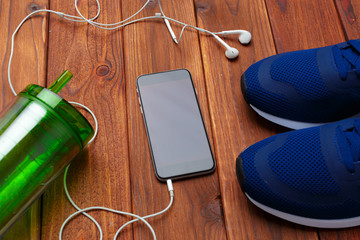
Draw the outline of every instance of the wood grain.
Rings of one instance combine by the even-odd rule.
[[[360,1],[348,0],[336,0],[335,3],[340,16],[340,20],[344,28],[347,39],[356,39],[360,38],[360,24],[359,20],[360,14],[359,15],[360,9]],[[360,227],[356,227],[352,228],[337,230],[323,230],[319,232],[320,239],[326,240],[349,239],[360,239]]]
[[[175,45],[171,38],[163,21],[158,20],[137,25],[132,25],[124,29],[124,46],[126,46],[124,54],[125,64],[126,93],[128,106],[128,122],[132,191],[134,212],[143,215],[159,211],[167,206],[169,199],[166,184],[161,183],[156,179],[151,160],[149,147],[136,93],[136,79],[139,75],[181,68],[186,68],[191,72],[198,94],[199,101],[209,135],[212,142],[212,132],[209,115],[208,103],[197,33],[193,31],[186,32],[179,45]],[[153,226],[159,239],[227,239],[221,206],[220,192],[217,172],[207,176],[174,182],[175,200],[173,207],[165,214],[149,221]],[[173,0],[169,1],[162,1],[164,13],[168,16],[190,24],[196,25],[193,1],[185,0],[180,5],[178,1]],[[123,1],[122,8],[124,19],[139,8],[144,1]],[[134,225],[134,239],[152,239],[148,230],[142,225]],[[140,16],[146,16],[153,15],[159,11],[156,1],[152,2]],[[179,26],[173,25],[174,31],[178,35],[180,31]],[[223,159],[217,159],[218,163]]]
[[[360,36],[360,24],[359,19],[360,1],[354,0],[333,0],[336,4],[339,15],[340,15],[340,19],[344,28],[347,39],[358,39]]]
[[[333,0],[313,1],[309,0],[299,1],[291,1],[285,0],[281,1],[275,0],[265,0],[268,11],[276,48],[278,53],[311,48],[319,47],[336,44],[345,40],[344,33]]]
[[[69,189],[74,200],[80,207],[105,206],[144,215],[162,210],[169,202],[167,187],[156,179],[151,161],[150,152],[136,94],[136,79],[138,75],[181,68],[189,69],[193,77],[217,164],[216,173],[206,176],[175,182],[175,204],[166,214],[148,221],[153,225],[159,239],[327,239],[359,239],[360,227],[340,230],[324,230],[304,227],[281,220],[263,212],[248,202],[239,187],[235,172],[235,160],[239,153],[250,145],[267,137],[288,130],[270,123],[256,115],[243,100],[240,87],[240,75],[252,64],[268,56],[289,51],[330,45],[360,36],[359,14],[360,0],[289,1],[285,0],[187,0],[181,1],[161,1],[166,15],[188,23],[216,31],[242,28],[250,31],[254,38],[249,46],[241,46],[236,36],[228,36],[224,40],[241,51],[239,58],[229,62],[224,55],[225,49],[210,37],[187,29],[180,45],[174,45],[163,22],[159,20],[131,25],[122,30],[106,32],[85,24],[70,23],[55,16],[50,16],[49,27],[47,15],[42,14],[26,22],[17,35],[12,75],[15,88],[18,92],[29,83],[44,85],[53,81],[63,70],[69,69],[75,76],[60,94],[66,99],[84,103],[94,111],[99,121],[99,136],[88,148],[75,159],[70,169],[68,181]],[[61,175],[43,196],[41,217],[40,212],[41,203],[37,202],[3,239],[57,239],[60,226],[67,216],[75,212],[64,195]],[[7,65],[10,48],[10,37],[19,22],[31,11],[50,6],[54,10],[75,14],[73,1],[48,0],[24,1],[5,1],[0,1],[0,24],[7,27],[0,28],[1,86],[0,109],[4,109],[14,98],[7,83]],[[126,18],[139,9],[146,1],[109,1],[101,0],[102,12],[97,21],[110,23]],[[95,226],[83,216],[79,216],[66,227],[63,239],[100,239]],[[95,211],[91,213],[103,227],[105,239],[112,239],[117,228],[130,219],[109,213]],[[149,231],[143,224],[137,223],[125,229],[118,239],[152,239]],[[79,1],[80,10],[87,16],[93,16],[97,13],[95,0]],[[153,15],[159,11],[156,0],[152,0],[141,16]],[[180,33],[180,26],[173,25],[176,35]],[[83,111],[88,118],[93,123],[89,114]]]
[[[239,58],[234,61],[228,61],[224,54],[225,50],[211,38],[201,35],[201,43],[205,76],[210,106],[210,111],[213,128],[217,158],[221,160],[218,165],[222,199],[228,239],[317,239],[316,232],[281,221],[262,212],[249,203],[241,192],[235,173],[235,160],[239,153],[251,144],[275,133],[272,125],[261,119],[248,109],[242,97],[240,86],[240,76],[246,68],[256,61],[275,53],[275,48],[272,37],[266,8],[263,1],[207,1],[196,1],[196,6],[198,25],[217,32],[222,29],[248,29],[254,36],[251,44],[245,47],[240,45],[236,36],[225,39],[230,45],[238,48],[240,52]],[[280,128],[275,128],[278,132]]]
[[[327,45],[342,39],[341,28],[334,18],[335,24],[325,26],[336,12],[333,4],[308,1],[266,1],[266,5],[261,1],[250,2],[238,1],[209,1],[205,2],[198,2],[198,11],[199,25],[210,29],[219,30],[225,27],[235,29],[244,28],[250,30],[254,36],[252,44],[246,48],[240,47],[241,53],[239,59],[229,64],[223,54],[223,49],[219,48],[219,54],[203,55],[206,77],[207,87],[209,94],[210,110],[212,117],[213,124],[217,126],[215,133],[216,146],[223,159],[230,159],[219,167],[220,171],[220,180],[225,216],[229,239],[238,239],[240,235],[245,239],[276,239],[283,238],[287,239],[304,238],[317,239],[316,231],[306,228],[276,220],[260,213],[245,201],[237,185],[235,173],[235,157],[247,146],[270,135],[285,130],[280,128],[275,128],[273,133],[269,124],[257,119],[248,109],[241,96],[239,80],[242,73],[252,63],[273,53],[305,48],[312,46]],[[214,48],[214,44],[209,42],[205,36],[200,39],[205,53]],[[214,57],[221,59],[221,63],[212,64]],[[316,13],[313,9],[322,9],[321,13]],[[235,41],[229,41],[232,45],[239,44]],[[324,35],[329,31],[333,36]],[[315,27],[320,29],[314,34]],[[314,3],[318,6],[310,6]],[[301,18],[302,24],[298,23]],[[271,26],[267,20],[270,19]],[[225,120],[223,116],[228,116]]]
[[[15,38],[13,64],[12,63],[11,76],[14,87],[17,92],[21,91],[25,86],[31,83],[36,83],[40,85],[45,85],[46,74],[47,28],[48,21],[46,15],[39,14],[26,22]],[[0,76],[1,82],[0,89],[1,93],[0,102],[0,109],[5,109],[15,97],[12,93],[8,84],[7,72],[8,62],[10,54],[11,40],[11,36],[17,26],[27,14],[38,9],[46,8],[48,4],[48,0],[30,1],[17,0],[15,1],[0,1],[0,25],[5,27],[0,27],[0,49],[1,69]],[[41,200],[37,200],[33,205],[11,229],[5,236],[4,240],[16,239],[33,240],[40,239]]]
[[[131,201],[127,132],[127,124],[125,90],[123,82],[123,52],[121,31],[104,32],[86,24],[70,23],[60,19],[56,16],[51,16],[49,27],[48,83],[52,82],[63,70],[68,69],[75,75],[60,94],[66,99],[80,102],[91,108],[98,118],[99,128],[99,134],[95,140],[72,164],[69,172],[68,183],[70,193],[75,201],[81,208],[93,206],[103,206],[125,211],[132,212]],[[61,176],[45,194],[43,200],[42,239],[57,239],[61,224],[74,210],[70,205],[64,194]],[[95,225],[83,216],[79,216],[65,228],[63,239],[99,239],[99,233]],[[103,229],[105,239],[112,239],[117,230],[128,218],[101,211],[94,211],[90,214],[98,220]],[[102,8],[102,12],[97,21],[107,23],[111,23],[121,20],[120,1],[100,1]],[[67,1],[51,0],[51,7],[56,10],[74,14],[74,8],[73,1]],[[96,1],[79,1],[80,11],[86,16],[95,16],[96,10]],[[122,239],[132,239],[132,229],[122,232]],[[93,123],[89,114],[84,112],[88,119]]]
[[[309,48],[321,47],[334,44],[345,41],[345,36],[356,36],[357,23],[351,20],[353,6],[350,1],[336,1],[336,6],[333,1],[283,1],[286,6],[285,12],[275,0],[267,0],[267,4],[269,11],[269,15],[278,51],[281,52]],[[358,239],[360,228],[350,228],[350,229],[339,231],[318,230],[320,239]],[[339,12],[342,19],[338,18],[337,12]],[[354,1],[359,10],[358,1]],[[302,24],[297,24],[300,20]],[[343,31],[343,25],[346,32]],[[295,24],[298,27],[294,28]],[[357,32],[358,37],[360,36]]]

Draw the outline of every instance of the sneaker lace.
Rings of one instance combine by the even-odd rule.
[[[335,60],[335,62],[338,68],[341,79],[344,81],[346,80],[346,77],[349,72],[356,72],[357,75],[360,75],[360,42],[355,40],[349,40],[346,44],[339,46],[340,45],[335,45],[332,50]]]
[[[341,129],[340,126],[337,127],[336,132],[338,142],[341,154],[342,155],[344,164],[346,168],[349,172],[354,173],[355,171],[355,162],[360,161],[360,120],[355,120],[354,126],[351,128],[344,130]]]

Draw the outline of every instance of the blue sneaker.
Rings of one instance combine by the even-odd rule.
[[[316,127],[292,131],[272,136],[253,145],[242,152],[237,159],[236,164],[237,175],[242,190],[250,201],[260,208],[274,215],[292,222],[309,226],[325,228],[340,228],[360,225],[360,119],[349,119]]]
[[[315,126],[352,117],[360,117],[360,40],[353,40],[332,46],[286,53],[269,57],[258,62],[249,67],[241,77],[241,82],[243,95],[246,101],[258,114],[267,119],[280,125],[291,128],[296,129]]]

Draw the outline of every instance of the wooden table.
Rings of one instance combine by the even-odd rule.
[[[181,68],[189,69],[193,77],[216,159],[217,169],[213,175],[174,182],[175,194],[175,205],[165,214],[150,220],[159,239],[338,239],[360,239],[360,228],[340,230],[327,230],[305,227],[287,222],[266,214],[247,201],[241,191],[235,175],[235,160],[239,153],[248,146],[267,137],[287,130],[270,123],[256,115],[245,103],[240,90],[240,76],[252,63],[274,54],[294,50],[325,46],[360,37],[360,0],[196,0],[162,1],[164,12],[170,17],[214,31],[234,29],[248,29],[254,37],[249,46],[241,46],[235,36],[225,38],[229,44],[239,49],[241,55],[234,61],[227,60],[224,54],[225,50],[211,37],[188,29],[179,45],[173,43],[163,22],[159,20],[132,25],[118,31],[104,31],[85,24],[68,23],[55,15],[40,14],[25,23],[16,38],[12,77],[16,91],[23,89],[29,82],[47,86],[65,69],[69,69],[75,76],[60,94],[66,99],[81,102],[90,107],[99,118],[99,134],[96,140],[74,161],[69,173],[68,183],[70,192],[74,200],[80,207],[105,206],[144,215],[161,210],[168,204],[169,199],[166,185],[157,180],[154,173],[142,118],[135,89],[136,78],[142,74]],[[57,239],[61,224],[74,210],[65,196],[60,176],[43,196],[3,239]],[[0,25],[1,89],[0,108],[4,108],[14,99],[7,82],[7,72],[11,35],[18,24],[31,11],[46,8],[75,14],[73,0],[2,0],[0,4]],[[125,19],[141,7],[146,2],[135,0],[109,1],[101,0],[102,12],[97,21],[109,23]],[[83,216],[79,216],[66,227],[63,239],[100,239],[95,225]],[[118,227],[130,219],[110,213],[99,211],[90,213],[103,225],[105,239],[112,239]],[[138,223],[124,230],[118,239],[152,239],[150,232],[143,224]],[[95,1],[85,0],[79,2],[81,11],[87,16],[94,16],[96,9]],[[154,0],[139,16],[153,15],[160,10]],[[174,27],[175,32],[179,35],[180,27]]]

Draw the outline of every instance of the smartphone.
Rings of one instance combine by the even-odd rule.
[[[196,95],[196,91],[189,71],[184,69],[169,71],[139,76],[137,80],[137,89],[141,111],[144,119],[149,144],[156,175],[159,180],[164,181],[168,179],[176,179],[211,173],[215,168],[215,162],[199,105]]]

